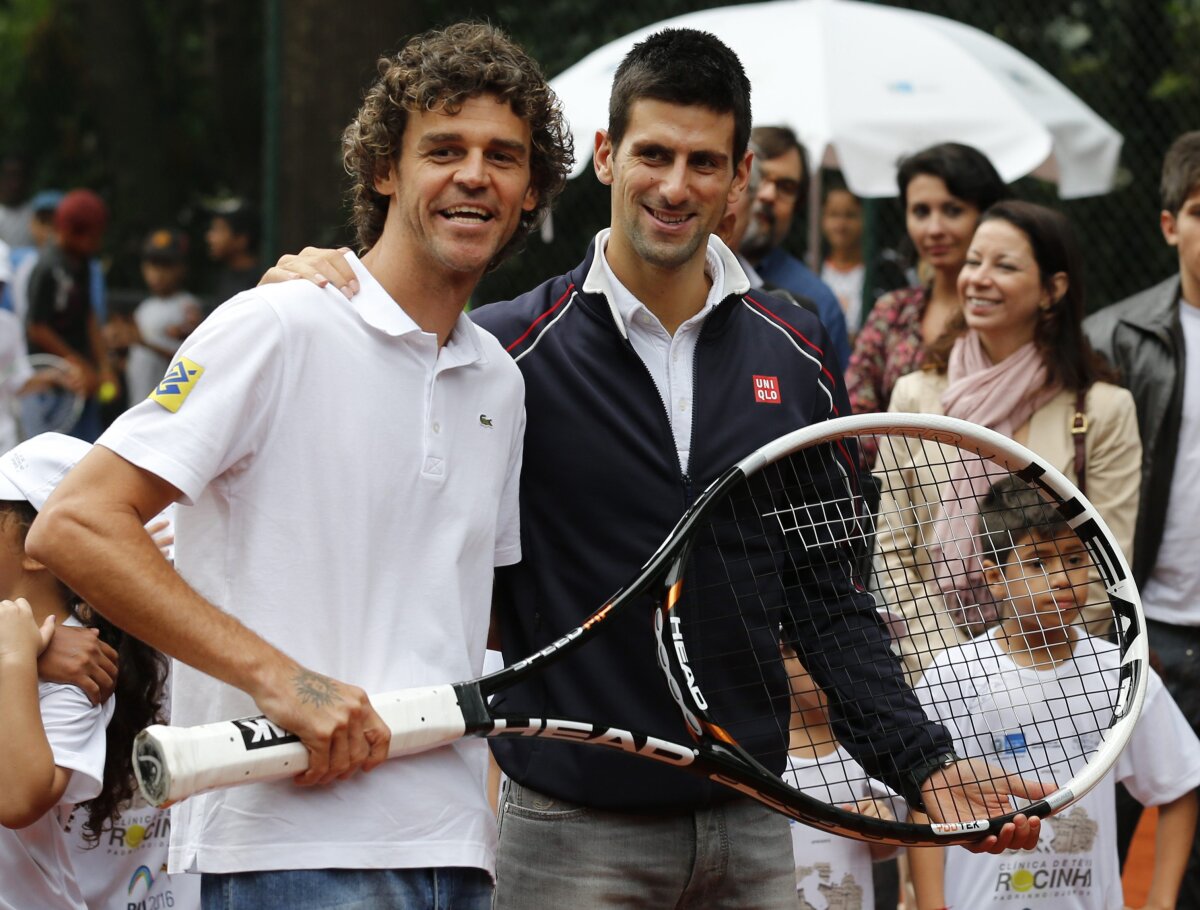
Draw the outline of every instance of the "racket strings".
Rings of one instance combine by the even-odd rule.
[[[887,726],[898,705],[891,685],[898,657],[927,717],[947,727],[961,756],[976,760],[958,770],[999,801],[999,785],[1012,774],[1064,786],[1095,753],[1114,719],[1118,686],[1109,644],[1096,635],[1111,623],[1112,610],[1091,551],[1047,499],[1000,464],[952,445],[909,437],[878,435],[869,440],[878,455],[873,476],[848,473],[844,454],[830,444],[802,450],[760,469],[705,527],[688,563],[679,610],[689,669],[707,705],[706,716],[781,780],[830,806],[871,805],[885,789],[863,767],[887,768],[893,757],[857,731]]]

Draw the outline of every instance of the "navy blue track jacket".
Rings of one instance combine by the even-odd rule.
[[[817,318],[799,307],[753,291],[724,298],[705,321],[695,351],[692,440],[689,471],[683,474],[661,396],[649,372],[625,337],[619,317],[604,294],[583,292],[595,252],[594,243],[582,265],[511,301],[490,304],[471,313],[472,319],[499,339],[521,367],[526,383],[527,428],[521,486],[522,563],[497,570],[496,602],[506,663],[517,661],[571,630],[628,581],[661,543],[698,492],[737,460],[780,435],[850,411],[837,359]],[[794,616],[797,651],[828,696],[838,736],[866,769],[898,790],[911,789],[906,771],[952,748],[944,728],[928,722],[888,650],[887,636],[869,595],[860,593],[847,577],[813,579],[827,609]],[[616,626],[534,678],[495,696],[497,710],[530,717],[572,717],[621,727],[679,742],[691,741],[656,660],[651,610],[632,610],[612,621]],[[648,812],[692,809],[733,797],[732,791],[668,767],[606,748],[544,739],[493,739],[493,751],[506,774],[523,785],[583,805],[621,811]],[[786,745],[773,721],[759,731],[750,750],[773,771],[782,771]],[[889,719],[844,716],[837,691],[870,691],[876,704],[890,706]],[[773,377],[779,392],[779,402],[756,402],[754,377]],[[788,683],[780,672],[776,703],[786,712]],[[777,649],[778,625],[762,646]],[[856,659],[844,658],[853,645]]]

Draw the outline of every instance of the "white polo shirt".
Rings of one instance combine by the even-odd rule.
[[[178,509],[176,566],[195,589],[306,666],[372,692],[472,678],[482,672],[494,567],[519,561],[518,490],[524,421],[522,376],[495,339],[462,316],[440,351],[435,336],[421,331],[353,256],[348,255],[363,290],[352,300],[300,281],[253,289],[224,304],[187,340],[155,394],[123,415],[98,442],[180,489],[190,507]],[[289,781],[243,787],[194,797],[178,806],[172,819],[171,871],[229,872],[272,869],[464,866],[493,870],[494,820],[481,787],[487,745],[475,739],[396,761],[326,788],[299,789]],[[193,724],[258,713],[250,697],[177,662],[172,673],[173,724]]]

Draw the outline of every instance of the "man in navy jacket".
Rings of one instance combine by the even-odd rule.
[[[599,233],[579,267],[512,301],[482,307],[472,317],[501,340],[525,373],[528,423],[522,482],[523,562],[498,571],[496,608],[506,660],[517,660],[574,627],[630,577],[667,534],[695,493],[740,457],[785,432],[849,412],[838,358],[827,331],[808,311],[751,290],[736,258],[713,234],[728,201],[744,190],[748,174],[749,86],[735,55],[709,34],[668,29],[637,45],[616,72],[608,130],[597,134],[594,161],[597,178],[612,188],[612,227]],[[547,741],[496,740],[493,753],[511,780],[502,808],[497,890],[498,908],[629,905],[795,907],[794,876],[786,820],[721,787],[618,752]],[[678,740],[683,723],[661,680],[645,616],[628,615],[620,632],[601,637],[544,676],[497,696],[500,708],[520,715],[618,718],[629,727]],[[887,641],[870,601],[844,578],[831,581],[833,597],[819,616],[796,617],[800,649],[815,677],[827,688],[849,690],[863,684],[854,667],[887,660]],[[889,720],[847,734],[860,743],[876,773],[907,794],[917,793],[952,748],[944,729],[926,721],[897,668],[884,685],[896,710]],[[764,745],[759,759],[782,766],[781,744]],[[756,400],[755,380],[767,378],[778,397]],[[858,651],[855,660],[836,660],[849,640]]]

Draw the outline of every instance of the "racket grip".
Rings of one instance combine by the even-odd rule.
[[[285,731],[261,716],[188,727],[153,725],[140,732],[134,742],[134,770],[143,796],[152,806],[163,807],[208,790],[295,776],[308,768],[308,751],[295,735]],[[373,706],[392,733],[388,758],[429,750],[457,740],[465,733],[465,723],[453,685],[399,690],[370,697]]]

